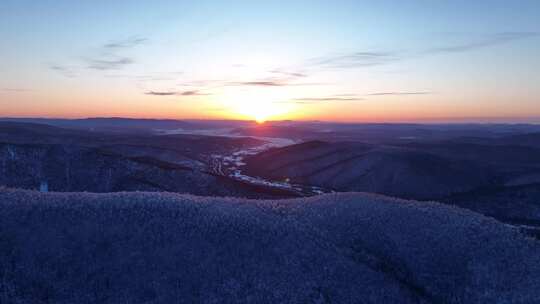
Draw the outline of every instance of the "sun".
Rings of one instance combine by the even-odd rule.
[[[246,116],[254,120],[258,123],[263,123],[268,120],[282,113],[286,112],[278,106],[269,101],[262,99],[252,98],[254,99],[243,100],[239,100],[235,109],[235,111],[241,115]]]
[[[238,112],[245,115],[250,117],[258,123],[263,123],[269,119],[283,112],[279,108],[279,107],[268,101],[255,99],[249,102],[242,102],[239,106]]]
[[[263,123],[271,119],[276,119],[288,115],[292,110],[289,104],[282,102],[282,97],[278,94],[272,92],[266,89],[253,89],[249,90],[243,89],[244,90],[230,91],[222,95],[222,101],[233,115],[254,120],[258,123]]]
[[[255,115],[254,117],[255,121],[259,124],[263,124],[265,121],[266,123],[267,117],[264,115]]]

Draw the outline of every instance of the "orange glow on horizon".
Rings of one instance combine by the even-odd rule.
[[[77,118],[98,117],[115,117],[169,119],[212,119],[251,120],[260,123],[267,121],[290,120],[304,121],[312,120],[359,123],[378,122],[396,123],[401,122],[437,123],[452,122],[539,122],[540,113],[536,105],[516,107],[505,99],[496,100],[497,108],[487,103],[473,103],[466,99],[435,102],[434,97],[370,98],[360,101],[334,101],[305,103],[295,103],[295,98],[308,95],[304,88],[260,87],[231,87],[213,92],[213,96],[193,97],[157,97],[141,95],[136,92],[127,95],[119,94],[111,94],[106,98],[90,93],[80,96],[34,92],[19,94],[5,92],[0,94],[1,99],[10,100],[3,108],[0,116],[9,117]],[[330,95],[323,92],[319,95]],[[437,100],[443,97],[437,96]]]

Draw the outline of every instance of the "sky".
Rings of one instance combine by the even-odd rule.
[[[1,0],[0,8],[0,116],[73,118],[92,117],[127,117],[184,119],[317,120],[352,122],[540,122],[540,1],[427,1],[233,1],[55,1]]]

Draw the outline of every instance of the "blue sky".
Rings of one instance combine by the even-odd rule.
[[[91,116],[163,117],[176,118],[316,119],[346,121],[536,121],[540,115],[540,58],[540,1],[287,1],[72,1],[5,1],[0,2],[0,67],[0,116],[86,117]]]

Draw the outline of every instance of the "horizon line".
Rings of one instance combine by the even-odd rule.
[[[407,120],[399,120],[363,121],[331,120],[311,119],[285,119],[267,120],[262,124],[278,123],[282,122],[315,123],[354,124],[413,124],[426,125],[449,124],[453,124],[457,125],[462,124],[485,124],[528,125],[536,125],[540,124],[540,117],[474,117],[470,118],[466,117],[450,117],[448,118],[426,118]],[[79,120],[102,119],[145,120],[168,121],[219,121],[242,122],[250,122],[260,124],[256,120],[244,119],[222,118],[170,118],[148,117],[112,116],[92,116],[70,117],[25,116],[1,116],[0,121],[13,120],[63,120],[72,121]]]

